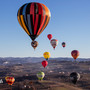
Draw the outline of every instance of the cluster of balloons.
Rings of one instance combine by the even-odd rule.
[[[77,83],[77,82],[80,78],[80,74],[76,72],[72,72],[70,75],[70,79],[74,85],[75,84]],[[73,50],[71,53],[71,55],[74,59],[76,62],[76,58],[77,59],[79,55],[79,51],[77,50]]]
[[[31,39],[32,40],[31,45],[35,50],[38,45],[38,42],[34,40],[43,32],[44,28],[45,29],[49,22],[51,16],[50,11],[45,5],[40,3],[34,2],[30,3],[27,3],[20,7],[17,13],[17,15],[18,21],[21,26]],[[58,40],[56,39],[52,39],[53,35],[52,37],[52,34],[48,34],[47,36],[50,41],[52,47],[55,49],[58,44]],[[43,55],[46,60],[42,61],[42,64],[44,68],[48,65],[47,59],[48,60],[50,58],[50,54],[49,52],[45,52]],[[72,57],[76,60],[79,55],[79,51],[77,50],[73,50],[71,53]],[[14,83],[15,79],[12,77],[7,77],[6,80],[8,83],[9,84],[13,85],[12,84]],[[43,79],[45,75],[44,72],[39,72],[37,75],[38,79],[42,80]],[[66,45],[66,43],[64,42],[62,42],[62,47],[65,47]]]
[[[44,52],[44,54],[43,55],[46,60],[43,60],[41,63],[44,68],[48,65],[48,62],[47,61],[50,57],[50,53],[48,52]],[[37,76],[38,80],[43,80],[43,79],[45,75],[45,73],[40,71],[40,72],[37,73]]]
[[[58,40],[56,39],[52,39],[53,35],[52,37],[52,34],[48,34],[47,37],[50,41],[52,47],[55,49],[58,44]],[[64,42],[62,42],[62,47],[66,47],[66,43]]]
[[[58,44],[58,40],[54,39],[51,38],[53,37],[52,34],[48,34],[47,37],[50,41],[52,47],[55,49]]]
[[[41,63],[44,68],[48,65],[48,61],[47,61],[50,57],[50,53],[48,52],[44,52],[44,54],[43,55],[46,60],[43,60]],[[38,80],[43,80],[43,79],[45,75],[45,73],[40,71],[40,72],[37,73],[37,76]]]
[[[44,54],[43,55],[46,60],[44,60],[42,61],[42,65],[44,68],[48,65],[48,61],[47,61],[50,57],[50,55],[51,57],[50,52],[44,52]]]
[[[24,30],[29,36],[32,40],[31,45],[35,50],[38,45],[38,42],[34,40],[43,32],[44,28],[45,29],[49,22],[51,16],[50,11],[44,4],[35,2],[31,2],[33,3],[27,3],[20,7],[17,14],[18,21],[21,26]],[[47,59],[42,62],[42,64],[44,67],[45,68],[47,66],[48,62],[46,60],[48,60],[49,56],[50,58],[50,53],[49,52],[45,52],[44,54],[44,58]],[[44,75],[43,72],[40,72],[36,75],[40,78],[38,79],[43,79],[39,77],[42,73],[44,77]]]
[[[24,30],[29,36],[32,40],[31,44],[34,49],[38,46],[38,42],[34,40],[43,32],[44,28],[45,29],[49,22],[51,16],[50,11],[45,5],[40,3],[34,2],[30,3],[27,3],[20,7],[17,14],[18,21],[21,26]]]
[[[18,21],[21,26],[24,30],[29,36],[32,40],[31,45],[35,50],[38,45],[38,42],[34,40],[43,32],[44,28],[45,29],[49,22],[51,16],[50,11],[45,5],[40,3],[33,2],[31,3],[27,3],[20,7],[17,13],[17,15]],[[47,36],[49,40],[52,40],[50,42],[53,48],[55,49],[55,48],[58,44],[58,40],[54,39],[52,39],[52,34],[48,34]],[[62,43],[62,46],[65,47],[65,43]]]

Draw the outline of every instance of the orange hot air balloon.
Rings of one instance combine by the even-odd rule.
[[[14,83],[15,79],[16,78],[12,77],[6,76],[8,77],[5,77],[6,82],[10,85],[12,85]]]
[[[64,42],[62,42],[62,47],[65,47],[66,45],[66,43]]]
[[[48,64],[49,63],[45,60],[43,61],[42,62],[42,66],[45,68]]]
[[[48,8],[48,7],[41,3],[33,2],[31,3],[27,3],[20,7],[17,13],[17,15],[18,21],[21,26],[24,30],[29,36],[32,40],[33,41],[41,34],[48,24],[50,20],[51,14],[49,9]]]
[[[71,53],[72,57],[76,60],[77,59],[79,55],[79,51],[77,50],[73,50]]]
[[[32,40],[31,45],[35,50],[38,45],[38,42],[37,41],[33,41]]]
[[[52,38],[52,34],[48,34],[47,36],[50,41]]]

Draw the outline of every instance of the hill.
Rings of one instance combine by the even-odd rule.
[[[5,77],[7,76],[11,76],[15,77],[15,81],[16,80],[14,84],[12,85],[12,89],[15,90],[34,90],[34,89],[36,90],[61,90],[59,89],[64,90],[90,90],[90,61],[86,61],[74,62],[67,60],[68,61],[62,60],[48,60],[48,66],[45,68],[43,68],[42,64],[41,66],[41,62],[34,63],[28,62],[16,64],[17,63],[14,63],[15,60],[12,62],[15,64],[7,65],[0,65],[0,79],[2,79],[4,83],[0,84],[0,90],[9,90],[10,88],[10,87],[5,81]],[[79,73],[80,73],[81,77],[79,81],[78,81],[76,85],[72,84],[71,80],[70,82],[70,78],[69,76],[71,72],[72,72],[75,71]],[[45,72],[45,77],[43,81],[38,81],[37,77],[36,76],[37,72],[38,72],[41,71]],[[26,89],[24,86],[26,85],[28,89]],[[18,88],[23,88],[21,89],[16,89]],[[35,88],[33,89],[31,88]]]

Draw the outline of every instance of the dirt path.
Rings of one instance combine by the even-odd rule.
[[[41,83],[45,86],[49,87],[48,90],[84,90],[73,86],[71,86],[65,83],[62,83],[50,81],[44,81],[46,80],[39,82]],[[44,90],[46,90],[45,88]]]

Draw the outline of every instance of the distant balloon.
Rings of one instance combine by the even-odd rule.
[[[41,72],[41,71],[37,73],[37,76],[38,80],[43,80],[44,76],[45,76],[44,72]]]
[[[77,82],[80,78],[80,74],[76,72],[72,72],[70,75],[70,79],[72,82],[72,83],[76,84]]]
[[[12,77],[6,76],[8,77],[5,77],[6,82],[10,85],[12,85],[14,83],[15,79],[16,78]]]
[[[52,38],[52,34],[48,34],[47,36],[50,41]]]
[[[37,41],[33,41],[32,40],[31,45],[35,50],[38,45],[38,42]]]
[[[54,39],[53,38],[50,42],[53,48],[55,49],[55,48],[58,44],[58,40]]]
[[[73,50],[71,53],[72,57],[76,60],[77,59],[79,55],[79,51],[77,50]]]
[[[21,26],[24,30],[30,37],[33,41],[41,34],[48,24],[51,16],[50,11],[45,5],[40,3],[33,2],[31,3],[27,3],[23,5],[23,6],[19,8],[17,15],[18,21]]]
[[[45,60],[43,61],[42,62],[42,66],[45,68],[48,64],[49,63]]]
[[[49,52],[45,52],[43,55],[46,60],[48,60],[50,57],[50,53]]]
[[[64,42],[62,42],[62,46],[65,47],[66,45],[66,43]]]

